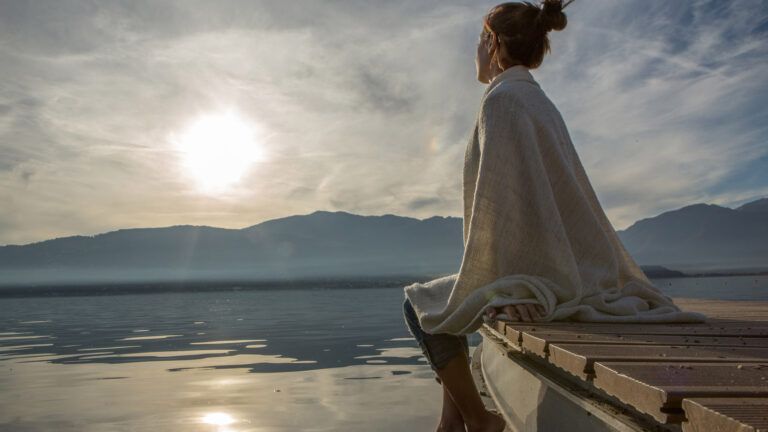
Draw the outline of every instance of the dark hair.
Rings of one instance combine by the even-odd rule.
[[[544,56],[550,49],[547,33],[552,30],[561,31],[567,26],[567,17],[561,10],[574,0],[570,0],[564,4],[561,0],[543,0],[541,7],[529,2],[509,2],[500,4],[492,8],[484,18],[484,31],[488,34],[496,34],[503,49],[504,53],[496,52],[497,55],[505,54],[509,56],[508,61],[513,62],[518,62],[532,69],[541,65]]]

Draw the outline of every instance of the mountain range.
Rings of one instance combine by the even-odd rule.
[[[270,220],[242,229],[229,229],[188,225],[159,228],[124,229],[97,235],[65,237],[24,245],[0,246],[0,285],[94,282],[123,282],[175,280],[240,280],[308,277],[446,274],[458,271],[463,251],[462,218],[436,216],[421,220],[397,215],[365,216],[342,212],[316,211],[312,213]],[[768,270],[768,197],[732,209],[710,204],[694,204],[638,221],[617,233],[630,253],[647,273],[676,275],[678,271],[715,271],[725,269]]]

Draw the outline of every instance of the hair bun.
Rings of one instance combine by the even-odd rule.
[[[567,24],[567,20],[566,16],[562,11],[564,7],[561,0],[544,0],[538,18],[543,29],[548,32],[552,30],[559,31],[564,29]],[[572,1],[572,0],[565,4],[566,5]]]

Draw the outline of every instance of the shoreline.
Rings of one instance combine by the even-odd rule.
[[[195,293],[228,291],[232,292],[253,291],[347,289],[400,288],[410,284],[445,276],[440,274],[422,276],[408,275],[392,276],[388,275],[364,277],[313,277],[289,279],[229,280],[167,280],[145,281],[95,281],[48,283],[0,283],[0,298],[51,296],[49,297],[108,295]],[[672,274],[663,274],[645,273],[650,280],[722,277],[768,276],[768,271],[742,273],[698,273],[690,274],[679,272]]]

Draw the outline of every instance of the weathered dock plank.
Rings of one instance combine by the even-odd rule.
[[[768,398],[685,398],[682,404],[687,419],[682,424],[682,432],[709,432],[713,431],[724,432],[768,432]]]
[[[718,325],[684,326],[665,324],[622,324],[606,323],[602,324],[576,323],[569,324],[562,322],[546,324],[525,325],[513,322],[503,321],[505,325],[504,332],[505,336],[512,341],[521,344],[524,332],[534,336],[540,333],[546,333],[558,335],[582,335],[586,334],[599,335],[668,335],[714,337],[768,338],[768,327],[755,327],[747,325],[734,326],[730,325]]]
[[[627,345],[666,345],[689,346],[708,346],[768,348],[768,338],[740,337],[722,337],[675,335],[642,335],[624,334],[620,335],[608,334],[573,334],[538,332],[534,333],[523,332],[520,346],[526,351],[541,357],[546,357],[550,344],[559,343],[584,344]]]
[[[681,423],[685,431],[752,431],[765,430],[765,414],[768,410],[763,400],[768,400],[768,301],[729,301],[674,298],[675,303],[682,309],[702,312],[710,318],[704,323],[592,323],[570,322],[527,323],[516,321],[495,321],[493,328],[505,337],[508,345],[551,366],[568,371],[589,387],[612,396],[638,412],[649,415],[662,424]]]
[[[550,348],[548,360],[551,364],[555,365],[584,380],[591,379],[594,372],[594,362],[615,362],[620,361],[664,363],[674,362],[699,363],[703,362],[716,363],[740,362],[745,363],[758,363],[765,362],[768,357],[768,348],[721,347],[717,346],[700,347],[661,345],[644,346],[632,345],[597,345],[575,344],[553,344]]]
[[[757,324],[761,324],[768,321],[768,314],[765,313],[768,309],[768,301],[762,301],[740,300],[735,301],[731,300],[717,300],[705,299],[683,298],[675,297],[673,300],[675,304],[683,310],[697,311],[713,318],[714,321],[749,321]]]
[[[595,373],[594,386],[664,423],[668,423],[670,414],[682,411],[681,403],[684,398],[703,397],[768,397],[768,364],[730,363],[726,364],[708,363],[675,363],[671,364],[639,362],[596,362],[594,366]]]

